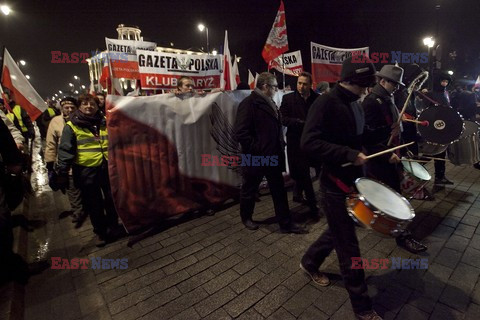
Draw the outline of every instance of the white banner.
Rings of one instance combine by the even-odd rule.
[[[122,40],[105,38],[108,55],[108,60],[110,61],[113,78],[139,79],[138,71],[139,73],[136,52],[139,49],[153,51],[156,49],[156,43],[152,42],[129,40]]]
[[[352,49],[338,48],[331,47],[311,42],[311,54],[312,72],[314,83],[317,83],[321,81],[334,82],[338,81],[340,78],[341,66],[343,61],[355,54],[360,54],[369,55],[369,47],[355,48]]]
[[[178,79],[182,76],[188,76],[193,79],[195,89],[211,89],[220,87],[221,63],[221,55],[198,55],[176,54],[160,52],[154,52],[142,50],[137,50],[137,56],[142,89],[172,89],[176,88]]]
[[[289,53],[285,53],[272,60],[271,64],[271,68],[275,68],[277,70],[281,72],[285,72],[286,75],[297,76],[303,71],[303,66],[301,54],[300,50]],[[283,69],[283,65],[284,67],[286,69]]]

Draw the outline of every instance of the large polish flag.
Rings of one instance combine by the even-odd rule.
[[[11,96],[16,103],[26,110],[33,122],[47,109],[47,105],[20,70],[18,66],[5,47],[4,54],[2,76],[1,84],[10,90]]]
[[[232,87],[232,83],[231,76],[232,71],[231,56],[228,44],[228,32],[229,31],[225,30],[224,50],[223,59],[223,75],[221,78],[221,88],[225,90],[233,90],[236,89]]]
[[[285,11],[283,1],[281,1],[276,17],[265,44],[262,52],[262,56],[267,64],[269,65],[272,60],[289,50],[288,43],[286,24]]]

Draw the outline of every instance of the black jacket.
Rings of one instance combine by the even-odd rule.
[[[301,139],[301,146],[311,161],[319,165],[322,164],[322,169],[321,182],[323,186],[336,191],[340,191],[336,184],[331,180],[330,175],[341,180],[349,186],[353,186],[355,179],[363,175],[363,168],[359,166],[340,167],[343,163],[354,162],[362,149],[362,135],[357,132],[363,132],[363,124],[357,129],[353,108],[358,108],[358,113],[362,110],[360,106],[355,104],[359,97],[342,87],[337,85],[332,91],[319,97],[312,105],[308,114]]]
[[[362,104],[365,114],[365,130],[363,140],[364,145],[369,155],[383,150],[388,149],[387,144],[392,131],[391,127],[398,119],[399,113],[390,94],[380,85],[380,84],[376,84],[372,91],[364,100]],[[388,153],[375,159],[387,160],[391,157],[392,153]]]
[[[241,102],[238,109],[234,127],[235,135],[235,139],[240,143],[243,154],[249,154],[257,156],[278,156],[279,167],[284,171],[285,169],[285,158],[284,153],[285,143],[283,137],[282,125],[279,110],[275,111],[268,103],[263,96],[259,95],[255,90],[250,95]]]
[[[293,140],[299,143],[302,133],[306,118],[310,107],[319,95],[312,90],[310,90],[310,95],[305,101],[297,90],[293,92],[283,96],[281,105],[280,110],[282,117],[282,124],[288,128],[286,133],[287,141],[287,149],[289,144],[289,140]]]

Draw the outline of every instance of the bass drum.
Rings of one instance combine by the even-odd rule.
[[[449,145],[446,145],[431,143],[427,141],[423,140],[423,141],[418,142],[418,153],[420,156],[425,155],[433,156],[441,153],[447,150],[448,146]]]
[[[463,120],[458,112],[449,107],[441,106],[432,106],[421,112],[417,120],[422,122],[427,120],[429,125],[425,126],[417,124],[417,130],[422,138],[427,141],[439,145],[447,145],[452,143],[459,139],[464,129],[464,125]]]
[[[465,130],[460,137],[458,141],[448,146],[448,157],[452,164],[457,165],[467,164],[468,165],[472,165],[480,161],[480,157],[479,130],[479,126],[476,122],[470,121],[464,121]]]

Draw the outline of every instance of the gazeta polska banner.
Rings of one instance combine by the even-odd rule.
[[[220,87],[221,65],[221,55],[208,55],[206,54],[200,55],[177,54],[161,52],[154,52],[142,50],[137,50],[137,55],[141,84],[142,89],[160,89],[167,90],[177,88],[177,80],[182,76],[188,76],[193,79],[195,89],[211,89]]]
[[[369,47],[355,48],[352,49],[338,48],[331,47],[311,42],[311,52],[312,70],[313,82],[317,83],[321,81],[334,82],[338,81],[340,79],[342,62],[346,59],[354,54],[360,54],[369,55]]]
[[[107,51],[108,51],[108,59],[111,66],[112,76],[115,78],[139,79],[139,72],[136,51],[139,49],[153,51],[156,49],[156,43],[152,42],[129,40],[121,40],[105,38]]]
[[[280,72],[284,72],[286,75],[297,76],[303,71],[303,66],[301,54],[300,50],[289,53],[285,53],[272,60],[270,66],[272,68],[274,68]]]

